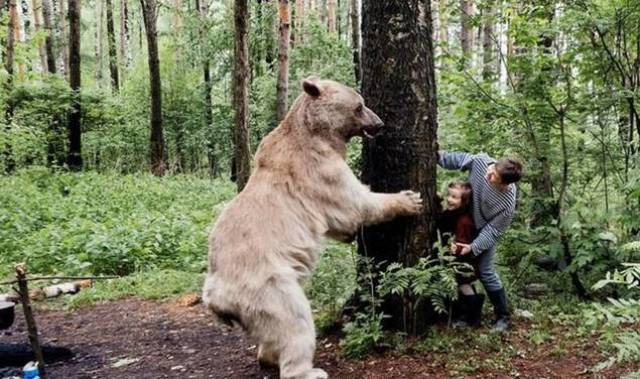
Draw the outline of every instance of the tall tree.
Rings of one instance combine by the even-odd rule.
[[[394,192],[407,189],[419,191],[425,200],[424,212],[420,217],[400,219],[380,225],[365,228],[359,239],[359,251],[379,263],[400,262],[408,266],[413,265],[430,250],[432,245],[436,199],[437,128],[436,95],[433,54],[431,13],[430,0],[414,0],[387,2],[376,0],[364,0],[362,10],[362,28],[363,36],[362,59],[363,64],[362,85],[363,96],[369,107],[377,113],[386,124],[384,133],[373,140],[366,140],[363,149],[362,179],[376,192]],[[423,329],[424,324],[416,319],[415,300],[406,293],[403,297],[386,298],[381,309],[391,316],[388,326],[406,331],[413,334]]]
[[[58,19],[57,17],[58,23],[59,39],[60,43],[59,50],[60,70],[65,76],[69,76],[69,66],[68,25],[67,13],[65,5],[65,0],[58,0],[59,14]]]
[[[73,92],[73,100],[71,109],[69,115],[69,152],[67,162],[70,169],[77,171],[82,170],[81,141],[81,100],[80,93],[81,85],[80,46],[81,37],[80,26],[81,0],[69,0],[68,9],[69,31],[69,80],[70,86]]]
[[[111,88],[114,93],[118,93],[119,89],[119,76],[118,71],[117,50],[115,36],[115,31],[113,13],[113,6],[111,0],[105,0],[106,7],[107,29],[107,35],[109,55],[109,66],[111,81]]]
[[[232,172],[235,177],[238,192],[242,191],[248,180],[250,175],[250,155],[249,138],[247,117],[248,115],[248,93],[249,69],[248,36],[249,14],[247,0],[234,0],[234,23],[235,27],[234,50],[233,102],[234,112],[234,131],[233,135],[234,145],[234,151]]]
[[[210,61],[207,49],[201,50],[202,57],[202,61],[204,88],[204,122],[208,137],[207,148],[207,153],[209,174],[216,177],[218,169],[216,142],[216,137],[213,128],[212,97],[211,93],[212,89],[212,85],[210,67]],[[208,23],[208,17],[209,9],[207,0],[200,2],[200,0],[195,0],[196,6],[200,19],[200,24],[199,35],[200,39],[199,44],[204,47],[205,41],[205,27]]]
[[[295,39],[294,39],[297,44],[304,42],[304,28],[305,6],[305,0],[295,0],[296,7],[295,14]]]
[[[492,80],[495,75],[495,65],[493,52],[495,47],[494,22],[495,22],[494,17],[495,12],[493,8],[494,6],[493,1],[489,1],[485,5],[483,21],[483,69],[482,74],[484,80]]]
[[[157,35],[156,22],[157,24],[156,4],[156,0],[140,0],[146,33],[148,57],[151,99],[150,116],[150,148],[151,172],[157,176],[164,176],[166,169],[166,160],[162,121],[162,101],[160,71],[160,65],[158,53]]]
[[[351,0],[351,29],[352,45],[351,43],[353,57],[354,71],[357,83],[361,83],[361,50],[360,15],[360,0]]]
[[[471,24],[471,21],[473,6],[472,0],[460,0],[459,6],[460,8],[460,41],[461,47],[463,54],[467,55],[471,53],[471,48],[473,45],[473,28]]]
[[[41,19],[40,14],[41,7],[38,0],[32,0],[32,9],[34,21],[34,29],[36,34],[40,34],[39,33],[42,27],[42,23]],[[40,60],[40,65],[43,72],[47,72],[47,60],[45,48],[44,44],[41,39],[38,42],[38,49]]]
[[[95,33],[96,42],[95,51],[96,70],[95,77],[99,82],[103,76],[103,59],[102,61],[103,49],[102,39],[103,33],[103,13],[104,13],[102,0],[96,0],[96,19],[97,23]]]
[[[279,26],[278,49],[278,68],[277,91],[277,121],[278,123],[284,119],[287,111],[288,85],[289,75],[289,53],[290,31],[290,13],[288,0],[279,0]]]
[[[6,43],[3,56],[4,58],[4,67],[7,73],[7,78],[2,89],[7,93],[11,92],[13,85],[14,63],[14,51],[15,39],[14,26],[19,22],[18,19],[16,0],[8,0],[9,21],[8,25]],[[12,145],[8,142],[4,148],[3,152],[5,167],[5,171],[9,173],[13,172],[15,168],[15,163],[13,158]],[[5,127],[8,133],[11,129],[11,124],[14,110],[12,101],[6,101],[5,118]],[[4,5],[0,9],[0,17],[4,12]]]
[[[336,31],[336,0],[327,0],[327,27],[329,32],[331,33],[335,33]]]
[[[49,73],[54,74],[56,73],[56,62],[54,50],[54,45],[52,15],[52,9],[50,0],[42,0],[42,9],[44,26],[46,34],[45,37],[45,49],[47,60],[47,69]]]
[[[129,20],[127,0],[121,0],[120,3],[120,52],[121,60],[126,68],[131,66],[132,59],[131,52],[129,47],[130,41],[129,24]]]

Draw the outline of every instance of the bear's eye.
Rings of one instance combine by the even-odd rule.
[[[356,108],[355,112],[358,114],[362,113],[363,109],[363,105],[361,104]]]

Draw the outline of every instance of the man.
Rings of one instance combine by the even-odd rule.
[[[458,255],[473,254],[479,258],[479,269],[480,279],[494,308],[495,318],[493,325],[494,330],[502,332],[508,328],[510,316],[505,291],[495,268],[494,260],[497,243],[508,228],[512,220],[516,204],[516,183],[522,178],[522,164],[512,158],[503,158],[497,161],[485,154],[473,154],[457,152],[440,152],[438,164],[445,169],[469,171],[469,181],[472,187],[472,213],[475,225],[479,232],[477,237],[469,244],[458,244]]]

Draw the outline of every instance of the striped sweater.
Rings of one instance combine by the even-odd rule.
[[[494,159],[485,154],[473,154],[457,152],[440,152],[438,164],[445,169],[469,171],[469,181],[472,187],[472,212],[474,221],[479,233],[470,245],[474,255],[478,255],[483,252],[494,248],[511,223],[516,205],[516,188],[515,184],[510,184],[507,191],[503,192],[491,185],[485,177],[488,166],[495,163]]]

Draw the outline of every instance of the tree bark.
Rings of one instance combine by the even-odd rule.
[[[483,23],[483,68],[482,75],[484,80],[489,81],[495,77],[495,65],[493,52],[495,45],[494,38],[495,40],[494,29],[494,19],[493,2],[489,2],[484,11],[485,13]]]
[[[329,32],[331,33],[335,33],[336,31],[336,0],[327,0],[327,27]]]
[[[473,44],[473,29],[470,24],[470,19],[472,15],[472,9],[473,7],[472,0],[460,0],[460,40],[462,52],[465,56],[471,53],[471,47]]]
[[[296,7],[295,22],[295,43],[299,44],[304,42],[304,28],[305,6],[305,0],[295,0]]]
[[[117,94],[119,91],[119,78],[118,69],[117,50],[115,36],[115,31],[113,13],[113,6],[111,0],[106,0],[107,35],[109,55],[109,66],[111,82],[111,87],[114,94]]]
[[[5,93],[9,94],[13,90],[14,62],[14,52],[15,38],[14,27],[18,20],[16,0],[8,0],[8,6],[9,20],[7,32],[6,44],[3,56],[4,60],[4,67],[7,73],[7,79],[3,85]],[[15,162],[13,156],[13,147],[8,140],[4,150],[3,148],[4,170],[7,173],[12,173],[15,169]],[[11,125],[14,111],[12,99],[7,99],[5,111],[5,131],[11,132]],[[0,16],[3,16],[4,6],[0,8]]]
[[[102,57],[103,53],[102,36],[103,31],[102,27],[103,15],[103,0],[96,0],[96,18],[97,22],[95,34],[96,39],[95,54],[96,68],[95,77],[97,81],[101,80],[103,76],[103,64]]]
[[[235,175],[238,192],[242,191],[248,180],[250,175],[250,152],[248,126],[247,120],[248,112],[248,83],[249,79],[248,44],[248,33],[249,13],[247,0],[234,0],[234,18],[235,32],[234,55],[233,99],[234,117],[234,145],[233,170]]]
[[[150,112],[150,149],[151,171],[155,176],[164,176],[166,169],[166,160],[162,120],[162,99],[161,90],[160,67],[158,51],[156,22],[157,22],[156,8],[156,0],[140,0],[143,12],[143,18],[146,32],[148,55],[148,59],[150,78],[151,105]]]
[[[60,67],[61,71],[65,76],[69,77],[69,65],[68,26],[67,13],[65,6],[65,0],[59,0],[59,15],[58,19],[59,23],[58,25],[60,46],[59,50],[60,58]]]
[[[277,115],[277,123],[280,123],[285,117],[287,110],[288,84],[289,76],[289,57],[290,25],[290,17],[288,0],[279,0],[279,6],[278,10],[279,18],[278,58],[277,100],[277,107],[276,111]]]
[[[53,43],[53,26],[51,16],[52,18],[52,11],[51,4],[50,0],[42,0],[42,9],[44,26],[46,34],[45,39],[45,49],[47,60],[47,69],[50,74],[56,74],[56,62]]]
[[[32,9],[34,21],[34,29],[36,34],[38,34],[42,27],[42,23],[40,15],[40,5],[37,0],[32,0]],[[40,60],[41,69],[43,73],[47,71],[47,60],[45,48],[43,42],[39,40],[38,45],[38,49]]]
[[[124,67],[128,68],[131,66],[132,60],[131,52],[129,48],[130,41],[128,9],[127,0],[120,0],[120,50],[121,60],[124,64]]]
[[[354,69],[355,78],[357,83],[360,84],[362,79],[361,76],[362,67],[361,66],[361,45],[360,22],[360,0],[351,0],[351,24],[352,34],[351,32],[352,39],[351,43],[353,59]]]
[[[67,161],[68,165],[71,170],[78,171],[82,169],[81,142],[81,101],[80,92],[81,88],[80,45],[81,38],[80,29],[81,0],[69,0],[68,16],[70,28],[69,33],[69,81],[73,94],[72,108],[69,114],[69,152]]]
[[[433,56],[430,0],[411,0],[389,3],[376,0],[364,0],[362,10],[362,28],[363,36],[362,59],[363,67],[362,94],[369,107],[377,113],[386,124],[384,133],[375,139],[364,141],[362,179],[374,192],[393,192],[410,189],[420,192],[425,202],[423,214],[414,218],[402,218],[380,225],[365,228],[359,239],[359,252],[375,260],[373,264],[399,262],[410,267],[430,251],[432,245],[436,202],[437,122],[435,80]],[[414,308],[415,300],[406,295],[402,298],[390,297],[383,302],[382,311],[391,316],[386,326],[415,334],[424,329],[426,320],[418,320]]]

